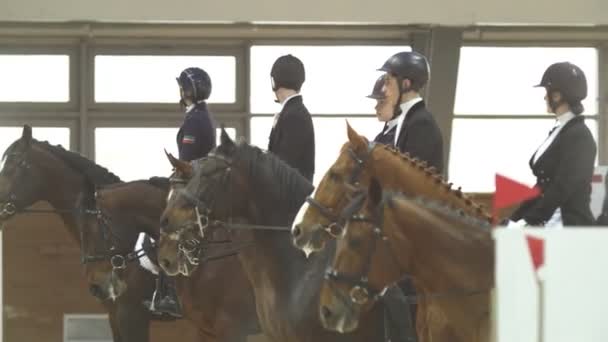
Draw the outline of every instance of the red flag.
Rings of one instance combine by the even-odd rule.
[[[497,219],[499,209],[505,208],[537,196],[540,194],[540,190],[536,187],[531,188],[526,185],[503,176],[499,174],[496,174],[495,179],[496,190],[495,191],[493,204],[494,210],[494,218]]]
[[[527,234],[526,239],[535,272],[537,269],[544,264],[544,240],[539,238],[533,237]]]

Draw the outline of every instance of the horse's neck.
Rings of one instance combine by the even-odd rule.
[[[436,200],[455,208],[462,209],[467,213],[473,216],[481,218],[485,216],[485,212],[478,210],[476,206],[472,205],[450,188],[452,186],[446,184],[438,178],[441,176],[427,171],[414,161],[410,160],[396,152],[389,151],[383,147],[376,147],[380,150],[375,155],[372,163],[368,163],[369,167],[368,177],[374,177],[380,182],[383,188],[396,189],[410,196],[421,196],[427,198]]]
[[[71,174],[73,175],[65,174],[57,179],[46,182],[60,189],[59,191],[47,191],[49,194],[42,199],[50,203],[53,208],[58,211],[60,216],[69,232],[76,241],[80,241],[80,232],[78,224],[77,200],[82,189],[83,177],[75,173]]]
[[[159,222],[163,207],[160,203],[149,198],[147,199],[136,198],[136,196],[132,196],[124,205],[125,211],[124,213],[135,218],[137,224],[133,227],[130,228],[136,230],[135,233],[145,233],[154,238],[155,240],[159,238],[160,227]]]
[[[287,290],[291,285],[294,272],[294,268],[302,268],[306,263],[305,258],[301,252],[292,246],[289,233],[281,232],[255,231],[241,234],[240,240],[244,243],[252,242],[252,246],[243,250],[242,254],[243,258],[244,267],[252,271],[252,276],[256,277],[258,281],[263,281],[275,288],[279,288]]]
[[[490,234],[478,230],[466,232],[467,229],[476,229],[472,227],[467,227],[460,223],[449,222],[435,218],[428,220],[416,218],[417,213],[404,214],[395,216],[397,220],[392,226],[393,231],[389,239],[394,239],[393,250],[398,251],[400,246],[409,246],[407,254],[402,260],[418,283],[428,290],[435,292],[458,290],[471,290],[486,289],[492,284],[494,263],[493,243]],[[447,226],[453,232],[446,232]]]

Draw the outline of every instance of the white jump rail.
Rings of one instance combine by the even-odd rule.
[[[608,229],[595,227],[581,228],[567,228],[553,230],[533,229],[524,229],[518,230],[499,228],[494,231],[496,246],[496,284],[494,312],[497,342],[608,342]],[[544,265],[535,274],[526,241],[526,234],[544,238]]]

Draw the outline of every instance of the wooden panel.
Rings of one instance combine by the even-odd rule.
[[[78,245],[68,233],[62,222],[57,216],[49,214],[20,215],[7,223],[3,233],[4,301],[4,341],[31,341],[62,342],[63,334],[63,313],[103,313],[103,309],[97,300],[88,293],[88,288],[83,273]],[[196,330],[186,321],[167,323],[154,322],[151,329],[152,342],[169,341],[196,341]]]

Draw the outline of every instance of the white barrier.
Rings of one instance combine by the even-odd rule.
[[[531,229],[517,230],[499,228],[495,230],[494,235],[496,243],[496,303],[494,310],[497,342],[608,342],[608,229],[596,228],[576,228],[554,230]],[[545,261],[538,274],[534,272],[526,240],[527,235],[543,238]]]

